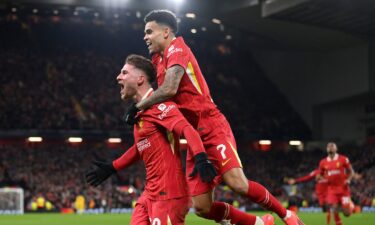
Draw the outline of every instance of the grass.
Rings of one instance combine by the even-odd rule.
[[[131,214],[111,214],[89,215],[74,215],[52,214],[27,214],[23,215],[0,215],[0,225],[126,225],[130,223]],[[341,216],[343,221],[343,225],[375,225],[375,213],[364,213],[362,214],[355,214],[348,218]],[[300,213],[299,215],[304,222],[308,225],[325,225],[325,215],[321,213]],[[215,225],[213,222],[199,218],[193,214],[189,214],[186,220],[186,225]],[[278,218],[275,224],[282,225],[283,224]],[[331,224],[334,224],[332,220]]]

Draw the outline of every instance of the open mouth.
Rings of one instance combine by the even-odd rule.
[[[124,85],[122,83],[118,83],[120,87],[120,91],[121,93],[124,89]]]

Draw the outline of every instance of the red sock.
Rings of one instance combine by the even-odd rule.
[[[286,210],[276,198],[264,187],[261,184],[251,181],[248,182],[249,187],[247,195],[248,198],[252,201],[259,204],[266,209],[275,212],[280,218],[284,218],[286,215]]]
[[[214,220],[217,222],[219,222],[223,220],[230,220],[231,224],[240,225],[254,225],[256,221],[256,216],[243,212],[235,208],[227,203],[221,202],[214,202],[211,207],[210,212],[206,215],[205,216],[206,219]]]
[[[338,212],[334,212],[334,216],[335,224],[338,225],[342,225],[342,221],[341,220]]]
[[[330,225],[331,213],[328,211],[326,215],[326,224],[329,225]]]

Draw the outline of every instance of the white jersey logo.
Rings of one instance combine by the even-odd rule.
[[[151,147],[151,144],[147,138],[144,139],[140,141],[136,144],[137,146],[138,151],[140,152],[147,148]]]
[[[166,105],[162,103],[163,104],[159,104],[157,108],[161,111],[164,111],[166,107]]]
[[[161,111],[163,112],[157,117],[161,120],[163,120],[172,109],[176,107],[175,105],[170,105],[165,109],[164,107],[165,110]]]

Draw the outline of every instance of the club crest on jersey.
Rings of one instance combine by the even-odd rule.
[[[166,109],[166,105],[162,103],[163,104],[159,104],[157,108],[161,111],[164,111]]]
[[[138,127],[141,128],[143,127],[143,123],[144,123],[143,119],[140,119],[138,122]]]
[[[340,162],[337,162],[336,165],[337,168],[341,167],[340,166]]]

